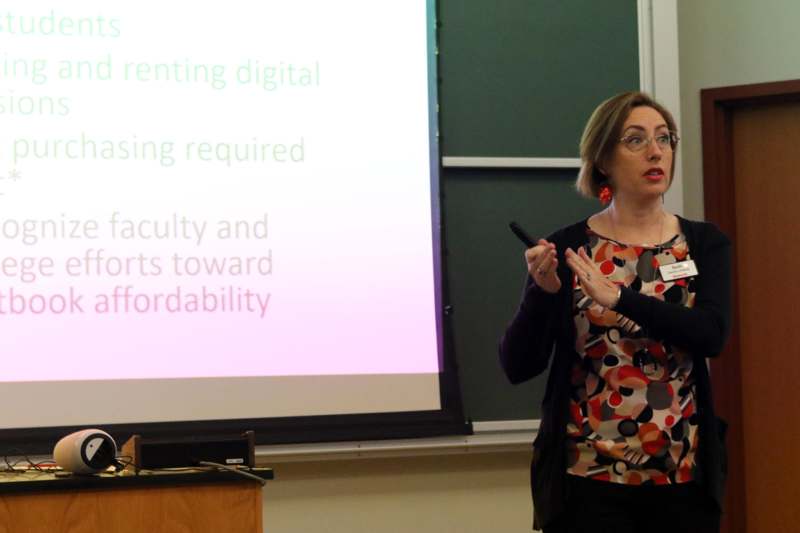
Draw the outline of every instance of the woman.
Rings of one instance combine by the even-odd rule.
[[[539,431],[535,442],[532,475],[534,526],[547,532],[718,532],[725,471],[724,424],[714,417],[706,358],[720,354],[729,330],[730,241],[711,224],[687,220],[665,211],[662,198],[672,182],[678,137],[671,113],[643,92],[622,93],[602,103],[591,116],[581,140],[582,167],[576,185],[581,194],[599,198],[608,207],[587,219],[558,231],[525,252],[528,276],[521,304],[500,343],[500,359],[510,382],[517,383],[533,378],[550,366]]]

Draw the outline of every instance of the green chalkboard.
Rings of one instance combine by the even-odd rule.
[[[544,376],[522,385],[513,386],[508,383],[498,363],[497,350],[499,337],[516,310],[525,277],[524,247],[508,229],[508,222],[515,219],[535,237],[547,235],[556,229],[587,216],[597,209],[597,203],[579,198],[574,189],[574,170],[517,170],[447,169],[444,178],[446,265],[453,313],[451,321],[465,412],[470,419],[478,421],[538,418],[541,395],[544,390]]]
[[[577,157],[579,137],[586,119],[600,100],[619,92],[639,88],[637,5],[635,0],[598,1],[594,0],[439,0],[439,87],[442,154],[448,156],[535,157]]]
[[[635,0],[604,2],[581,0],[555,1],[511,0],[439,0],[440,127],[443,156],[502,157],[577,157],[579,138],[588,116],[600,101],[618,92],[639,89],[637,10]],[[468,169],[444,168],[442,178],[444,236],[447,249],[445,268],[454,313],[451,321],[466,416],[475,422],[538,418],[545,376],[521,386],[509,386],[497,362],[497,342],[518,303],[525,272],[521,245],[507,228],[508,221],[517,220],[535,236],[543,236],[562,226],[585,217],[598,209],[598,203],[579,198],[573,187],[577,169]]]

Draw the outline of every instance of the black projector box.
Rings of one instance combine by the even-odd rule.
[[[247,431],[243,434],[232,436],[196,437],[176,438],[159,438],[149,439],[135,434],[123,445],[120,456],[131,456],[131,465],[137,469],[145,469],[175,468],[201,466],[200,462],[210,462],[230,466],[246,466],[251,468],[255,466],[255,439],[253,431]]]

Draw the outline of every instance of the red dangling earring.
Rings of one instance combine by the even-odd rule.
[[[612,191],[609,185],[604,185],[600,187],[598,197],[602,205],[608,205],[611,201],[613,197]]]

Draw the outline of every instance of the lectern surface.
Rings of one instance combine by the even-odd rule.
[[[110,475],[57,477],[52,473],[20,474],[0,474],[0,533],[92,533],[163,533],[181,531],[196,533],[263,533],[261,484],[229,472],[170,471],[133,475]],[[273,479],[271,469],[256,469],[254,473],[265,479]]]
[[[143,471],[138,474],[124,472],[119,474],[107,473],[89,475],[61,474],[54,470],[46,468],[40,471],[33,469],[17,470],[13,472],[0,472],[0,495],[4,494],[34,491],[55,491],[73,489],[89,489],[131,487],[191,485],[206,483],[249,482],[249,480],[233,472],[221,470],[197,469],[182,469]],[[255,468],[246,471],[260,477],[265,480],[271,480],[275,477],[271,468]]]

